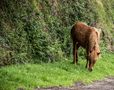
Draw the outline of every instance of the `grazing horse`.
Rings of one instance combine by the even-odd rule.
[[[95,64],[98,57],[100,53],[99,43],[100,37],[100,31],[94,27],[89,26],[86,24],[82,22],[78,22],[80,21],[76,22],[73,26],[71,30],[71,36],[73,43],[73,62],[74,64],[78,64],[78,54],[77,56],[78,52],[78,49],[80,46],[86,49],[87,56],[86,59],[87,59],[86,68],[88,68],[89,71],[92,71],[94,64]]]

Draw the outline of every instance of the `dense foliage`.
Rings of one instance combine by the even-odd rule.
[[[102,29],[102,34],[104,41],[111,41],[110,36],[112,36],[110,32],[112,32],[112,26],[114,18],[114,0],[1,0],[0,3],[0,65],[3,65],[16,63],[37,62],[43,61],[48,62],[52,62],[58,60],[61,58],[70,56],[72,52],[72,46],[70,36],[70,30],[75,21],[79,20],[80,21],[86,22],[87,24],[91,25],[95,22],[97,22],[96,28],[97,27]],[[31,60],[30,58],[37,58],[40,60],[38,61],[35,59]]]

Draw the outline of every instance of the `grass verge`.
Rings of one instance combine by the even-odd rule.
[[[50,63],[44,64],[32,64],[18,65],[14,65],[0,68],[0,90],[15,90],[19,88],[23,88],[26,90],[32,90],[38,87],[42,87],[57,86],[68,86],[73,85],[73,83],[80,81],[84,82],[86,84],[93,82],[95,80],[103,79],[104,77],[109,76],[114,76],[114,55],[113,53],[107,54],[105,53],[97,62],[94,68],[93,72],[90,72],[86,69],[85,68],[86,60],[79,60],[80,65],[78,66],[71,64],[71,61],[73,60],[64,60],[60,62]]]

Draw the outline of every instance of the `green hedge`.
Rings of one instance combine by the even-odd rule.
[[[111,35],[110,33],[112,30],[112,23],[114,19],[114,13],[113,0],[61,0],[12,0],[1,0],[0,7],[0,50],[0,65],[12,64],[16,63],[37,62],[45,61],[46,62],[51,62],[61,60],[62,58],[69,57],[72,53],[72,42],[70,38],[70,30],[75,21],[79,20],[85,22],[90,25],[95,22],[98,22],[98,26],[100,23],[100,25],[102,29],[105,34],[104,37],[107,38],[111,38],[107,35]],[[82,54],[80,50],[80,55],[84,54],[83,53]],[[37,59],[38,58],[41,61],[37,61]],[[32,58],[36,58],[36,59],[30,59]]]

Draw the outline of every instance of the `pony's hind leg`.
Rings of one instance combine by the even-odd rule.
[[[78,62],[78,48],[80,47],[78,43],[76,43],[76,64],[80,64]]]
[[[77,42],[73,41],[73,63],[76,64],[76,43]]]
[[[79,46],[77,42],[76,44],[75,40],[73,43],[73,62],[74,64],[78,64],[78,50]]]

